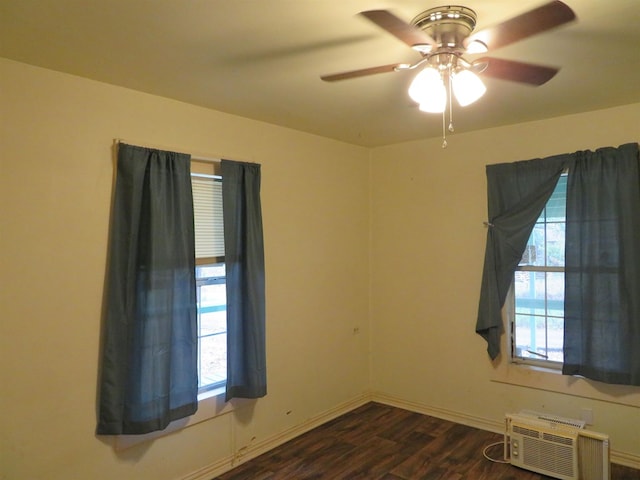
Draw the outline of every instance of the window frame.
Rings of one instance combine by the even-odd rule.
[[[561,222],[548,220],[547,210],[554,198],[555,189],[536,222],[535,225],[544,224],[545,228],[545,265],[532,265],[531,262],[521,263],[516,266],[504,307],[506,314],[508,328],[507,333],[507,338],[510,363],[524,365],[557,371],[562,371],[563,362],[546,358],[536,358],[537,353],[527,351],[534,356],[530,357],[517,354],[516,322],[517,318],[515,283],[518,272],[537,273],[565,273],[564,256],[562,266],[552,265],[546,265],[548,252],[547,225],[561,223],[565,225],[564,232],[566,242],[566,191],[563,199],[564,201],[565,213]],[[561,318],[564,323],[564,307],[562,317],[550,315],[548,307],[549,297],[547,289],[547,281],[545,278],[544,311],[544,315],[534,315],[544,318],[545,342],[548,350],[548,339],[547,335],[549,318]],[[562,178],[568,178],[569,173],[565,170],[558,180],[558,185]],[[534,226],[527,244],[528,246],[535,231]],[[564,287],[562,297],[564,302]]]
[[[199,397],[205,398],[219,393],[224,390],[226,383],[226,374],[224,380],[204,385],[201,385],[202,377],[202,362],[201,339],[211,335],[201,335],[201,321],[200,288],[205,285],[210,284],[219,284],[224,283],[226,289],[226,270],[224,276],[198,277],[198,268],[208,266],[218,266],[225,265],[225,258],[223,254],[216,256],[206,256],[196,257],[196,270],[193,275],[196,277],[197,299],[197,313],[198,369],[198,391]],[[204,180],[209,179],[215,182],[223,182],[222,177],[220,174],[220,163],[216,162],[191,160],[191,179],[196,178],[199,180]],[[195,208],[196,199],[194,195],[194,210]],[[227,335],[226,323],[224,334]],[[214,335],[220,335],[223,332],[219,332]],[[218,214],[222,215],[221,208]]]

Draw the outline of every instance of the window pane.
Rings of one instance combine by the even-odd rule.
[[[528,352],[531,358],[547,359],[547,338],[545,324],[546,319],[543,317],[536,317],[535,328],[535,340],[530,346],[530,351]]]
[[[201,387],[216,383],[222,382],[226,380],[226,333],[222,333],[200,338],[199,350],[200,356],[200,371],[199,386]]]
[[[548,222],[565,221],[566,215],[566,201],[567,179],[567,174],[562,174],[559,179],[555,189],[547,203],[545,209],[545,217]]]
[[[225,277],[225,266],[224,262],[219,264],[215,264],[196,266],[196,278],[201,279],[211,277]]]
[[[545,359],[546,353],[546,345],[545,318],[540,316],[530,315],[523,315],[517,314],[515,323],[516,349],[516,356],[524,358]]]
[[[533,230],[528,243],[527,250],[529,250],[529,256],[527,265],[544,266],[546,245],[546,238],[545,223],[536,223]]]
[[[563,317],[564,315],[564,272],[548,272],[546,275],[546,284],[547,312],[548,316]]]
[[[212,312],[202,313],[200,319],[200,329],[199,336],[205,336],[220,333],[226,333],[226,310]]]
[[[201,286],[200,291],[199,305],[201,314],[204,314],[216,312],[222,312],[226,311],[226,285],[223,283],[217,283],[213,284],[206,284]]]
[[[531,332],[534,331],[535,321],[535,316],[517,314],[515,318],[516,353],[519,357],[523,356],[523,351],[529,349],[532,343],[531,338]]]
[[[226,379],[226,301],[225,264],[216,264],[214,265],[202,265],[196,267],[198,309],[199,369],[199,387],[203,391],[223,383]]]
[[[548,223],[546,227],[546,266],[557,266],[562,267],[565,263],[565,222],[560,223]]]
[[[563,362],[563,343],[564,333],[563,318],[548,317],[547,322],[547,350],[548,360],[559,362]]]
[[[545,272],[516,271],[514,278],[515,299],[516,313],[544,315],[546,310],[545,305]]]

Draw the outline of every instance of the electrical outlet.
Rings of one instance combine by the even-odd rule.
[[[593,425],[593,420],[594,422],[593,415],[593,410],[590,408],[582,408],[581,411],[581,418],[585,423],[589,425]]]

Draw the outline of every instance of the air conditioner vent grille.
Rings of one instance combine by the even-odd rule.
[[[549,441],[570,446],[574,446],[573,445],[574,442],[572,438],[565,437],[548,433],[543,433],[543,439]]]
[[[522,410],[520,414],[533,419],[544,421],[557,426],[561,426],[573,429],[583,429],[585,426],[585,422],[582,420],[564,417],[546,413],[542,413],[529,410]]]
[[[573,447],[525,438],[524,441],[524,464],[547,472],[551,472],[571,478],[575,478]]]
[[[539,438],[539,431],[532,429],[526,428],[519,425],[513,425],[513,432],[518,433],[526,436],[535,438]]]

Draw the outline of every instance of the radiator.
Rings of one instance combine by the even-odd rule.
[[[507,414],[505,420],[505,456],[512,465],[563,480],[610,480],[609,437],[604,434],[584,429],[584,422],[560,417],[537,414],[533,412],[522,412],[518,414]]]

